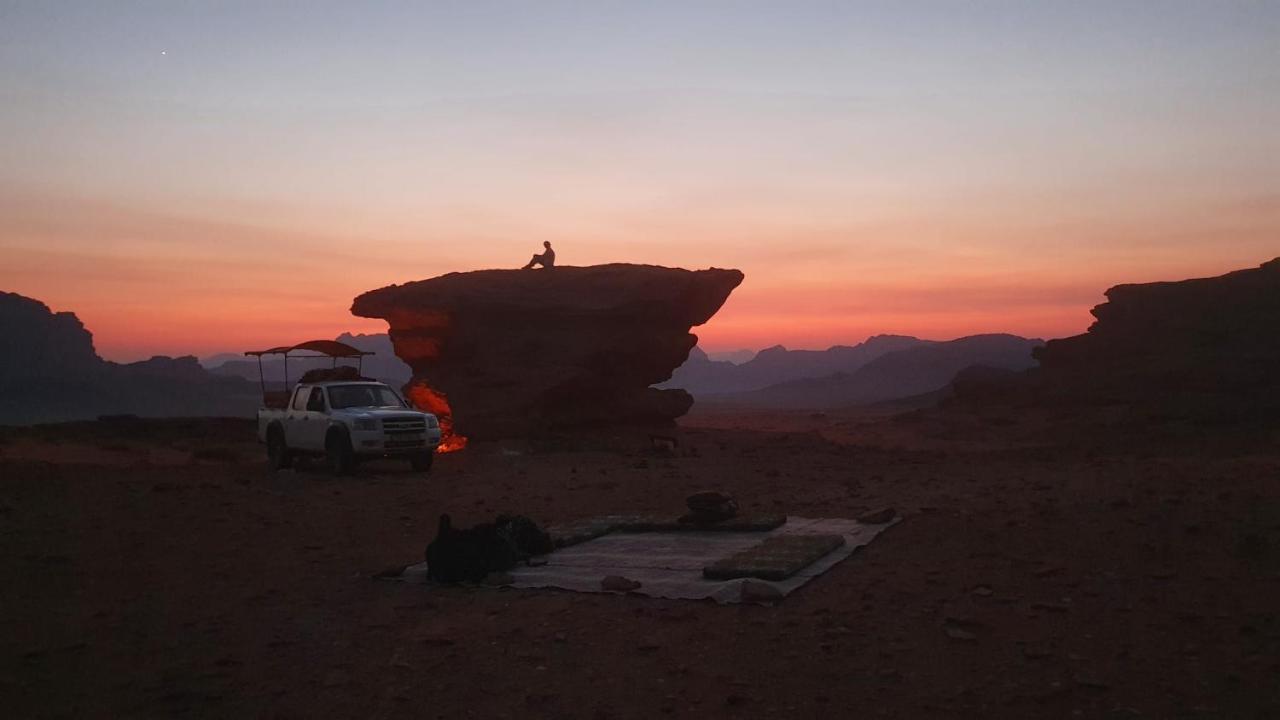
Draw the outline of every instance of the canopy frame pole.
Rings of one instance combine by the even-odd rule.
[[[264,399],[267,393],[265,383],[264,371],[261,353],[257,357],[260,374],[260,386]]]

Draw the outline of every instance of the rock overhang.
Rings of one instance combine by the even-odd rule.
[[[649,386],[664,381],[686,358],[698,339],[688,331],[712,318],[744,278],[740,271],[714,268],[696,271],[645,265],[615,264],[585,267],[558,267],[551,270],[485,270],[451,274],[367,292],[356,298],[351,309],[356,316],[385,319],[397,354],[415,371],[406,392],[416,403],[452,418],[462,436],[495,437],[527,434],[550,428],[605,424],[668,423],[688,411],[693,399],[682,390],[658,390]]]

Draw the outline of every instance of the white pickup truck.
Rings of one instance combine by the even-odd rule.
[[[442,438],[439,423],[435,415],[414,410],[390,386],[374,381],[328,381],[311,383],[298,383],[284,407],[264,407],[258,411],[258,438],[266,444],[269,463],[273,469],[289,467],[298,454],[324,456],[335,473],[344,474],[351,471],[359,459],[383,457],[408,458],[415,470],[424,471],[431,467],[435,450]]]

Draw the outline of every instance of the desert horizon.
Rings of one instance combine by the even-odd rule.
[[[699,349],[726,360],[780,345],[789,350],[821,350],[857,344],[877,335],[906,335],[944,341],[975,335],[1004,333],[1046,339],[1066,337],[1084,332],[1093,321],[1089,309],[1105,301],[1104,290],[1115,285],[1214,276],[1267,260],[1266,254],[1253,254],[1257,257],[1179,265],[1170,271],[1154,267],[1136,267],[1127,275],[1117,271],[1095,287],[1008,288],[997,284],[960,290],[955,300],[972,302],[980,308],[977,313],[946,312],[938,319],[916,317],[878,321],[859,317],[856,325],[846,325],[844,320],[821,320],[813,331],[797,327],[794,317],[780,323],[787,329],[757,329],[740,317],[758,310],[759,302],[735,312],[743,303],[730,303],[716,318],[698,329]],[[24,288],[24,279],[0,289],[40,300],[56,312],[71,312],[94,329],[92,318],[99,317],[107,331],[94,331],[95,347],[105,359],[126,364],[156,357],[197,356],[203,364],[213,357],[242,356],[245,350],[270,346],[294,339],[385,334],[385,324],[348,316],[344,301],[333,302],[333,309],[321,311],[324,321],[299,323],[295,314],[266,329],[227,340],[209,340],[205,334],[225,328],[217,321],[201,326],[202,317],[153,333],[165,340],[147,339],[143,344],[128,339],[141,318],[129,312],[117,318],[103,318],[90,301],[82,308],[59,305]],[[905,307],[909,316],[922,303],[947,302],[946,293],[933,287],[898,289],[873,308]],[[994,304],[1006,305],[995,319],[987,308]],[[1033,308],[1029,314],[1016,306],[1019,297]],[[1045,320],[1044,305],[1056,307]],[[483,268],[459,268],[450,272],[467,272]]]
[[[1070,314],[1078,318],[1052,332],[1018,332],[1016,323],[1006,326],[991,324],[963,330],[938,333],[905,331],[893,326],[835,334],[820,342],[801,340],[784,343],[785,336],[772,337],[766,336],[749,343],[717,340],[715,319],[698,328],[698,347],[714,360],[743,363],[763,350],[781,347],[787,350],[820,351],[860,344],[873,337],[884,335],[904,335],[938,341],[949,341],[977,335],[1009,334],[1032,338],[1053,339],[1083,333],[1094,320],[1089,310],[1105,301],[1104,292],[1113,285],[1168,281],[1170,277],[1152,277],[1149,269],[1144,277],[1122,278],[1096,291],[1094,299],[1070,310]],[[153,350],[137,354],[135,350],[116,355],[99,347],[102,341],[98,333],[94,333],[95,348],[104,359],[120,363],[136,362],[156,357],[194,356],[207,368],[232,359],[243,359],[245,350],[279,344],[281,337],[267,336],[260,342],[242,342],[244,350],[222,345],[202,348],[175,344],[171,340]],[[302,334],[318,337],[357,337],[386,335],[385,325],[352,316],[345,324],[339,321],[331,332],[327,326],[311,327],[301,333],[296,329],[285,340],[302,338]],[[1219,263],[1190,271],[1176,278],[1180,280],[1211,277],[1250,265],[1230,266]],[[83,318],[85,312],[72,307],[56,307],[38,296],[26,296],[48,305],[54,313],[67,312]],[[106,348],[119,347],[115,342],[107,342]],[[8,292],[24,294],[12,288],[3,288]],[[1259,256],[1258,263],[1269,259]]]

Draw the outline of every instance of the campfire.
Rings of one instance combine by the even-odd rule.
[[[411,403],[419,409],[436,415],[440,424],[441,434],[441,440],[437,449],[437,453],[448,453],[463,449],[467,443],[467,438],[456,433],[453,428],[452,412],[446,395],[419,381],[410,385],[407,390],[407,396]]]

